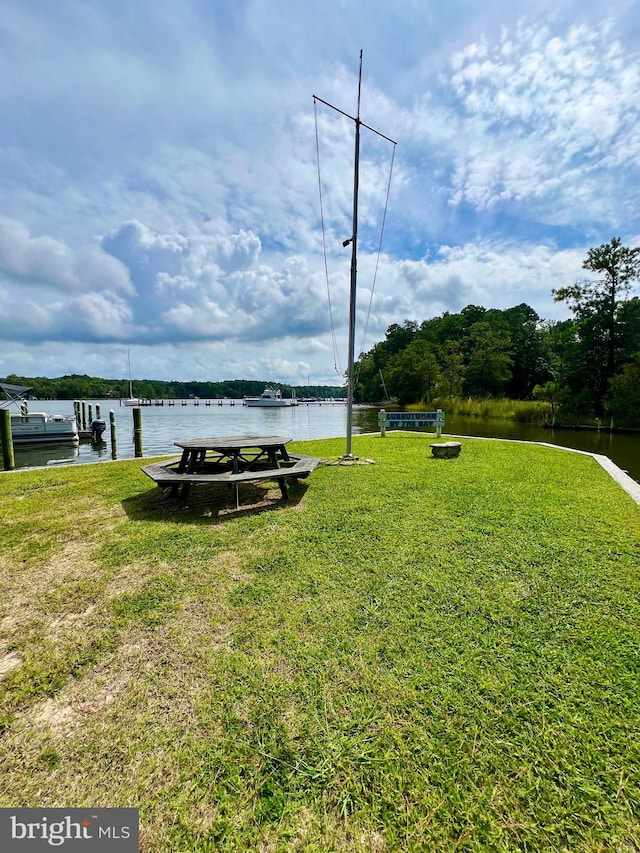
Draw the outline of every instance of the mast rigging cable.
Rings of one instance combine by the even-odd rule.
[[[317,104],[318,99],[314,96],[314,112],[316,147],[317,167],[320,209],[322,233],[324,266],[328,300],[334,363],[334,368],[339,375],[343,375],[340,362],[333,316],[328,268],[328,264],[322,190],[319,142]],[[393,146],[383,215],[374,271],[360,352],[364,351],[378,271],[387,213],[395,155],[396,143],[393,141]]]
[[[323,247],[324,263],[328,302],[334,362],[334,368],[341,377],[344,376],[340,368],[339,359],[332,308],[328,269],[326,238],[324,219],[323,204],[320,163],[318,125],[317,108],[317,101],[314,96],[314,111],[318,182],[319,192]]]
[[[386,196],[379,241],[369,302],[361,345],[360,352],[364,352],[364,350],[370,317],[378,270],[387,212],[389,200],[390,189],[396,148],[395,143],[392,152]],[[359,372],[359,363],[355,379],[357,383]]]

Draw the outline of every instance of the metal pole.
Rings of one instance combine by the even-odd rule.
[[[361,49],[358,86],[357,114],[355,118],[314,94],[313,98],[340,113],[355,122],[356,129],[355,138],[354,171],[353,228],[352,237],[342,243],[345,248],[351,241],[352,249],[350,287],[349,328],[347,382],[347,422],[346,449],[345,458],[351,457],[353,418],[353,402],[355,379],[354,371],[355,357],[356,286],[357,280],[357,238],[358,216],[359,162],[360,138],[360,128],[364,127],[395,145],[396,142],[360,120],[360,110],[363,51]]]
[[[357,246],[358,212],[360,128],[360,110],[362,67],[362,50],[360,50],[360,59],[357,108],[355,122],[354,184],[353,203],[353,225],[351,241],[352,248],[350,284],[349,328],[348,349],[348,361],[347,376],[348,380],[347,393],[347,427],[345,456],[350,458],[352,445],[353,407],[354,383],[355,342],[357,267]]]

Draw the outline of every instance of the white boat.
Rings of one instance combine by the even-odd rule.
[[[141,400],[133,396],[133,391],[131,373],[131,367],[130,352],[128,349],[128,358],[129,380],[129,397],[125,399],[121,399],[121,405],[132,407],[137,407],[141,405]]]
[[[11,414],[10,419],[13,445],[51,443],[79,443],[79,435],[75,416],[49,415],[44,412],[29,412],[27,400],[23,397],[32,389],[28,387],[10,385],[0,383],[0,388],[5,394],[8,399],[2,407],[6,408],[12,403],[20,407],[20,412]]]
[[[252,397],[246,397],[245,400],[247,407],[259,407],[276,408],[289,407],[297,405],[297,401],[295,395],[291,398],[283,398],[280,389],[274,389],[270,387],[266,387],[260,396]]]
[[[14,445],[50,443],[79,443],[79,437],[76,419],[72,416],[50,415],[44,412],[29,412],[25,414],[11,414],[11,421],[12,436]]]

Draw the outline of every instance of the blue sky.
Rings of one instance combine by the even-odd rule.
[[[372,291],[392,153],[390,145],[363,130],[361,155],[357,350],[371,348],[391,323],[425,319],[472,303],[501,309],[527,301],[545,320],[565,318],[566,307],[553,303],[551,289],[580,279],[586,250],[619,235],[628,246],[640,243],[640,120],[640,9],[637,2],[462,0],[403,0],[402,5],[370,0],[180,0],[91,0],[0,0],[0,374],[125,376],[129,349],[134,378],[210,380],[257,377],[292,384],[339,383],[347,362],[346,348],[350,251],[341,244],[351,234],[353,123],[319,104],[317,115],[333,332],[323,257],[312,94],[352,114],[356,108],[358,56],[364,50],[361,119],[397,141],[383,244]]]

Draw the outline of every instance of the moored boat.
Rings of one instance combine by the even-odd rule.
[[[12,438],[14,445],[50,443],[79,443],[79,437],[76,419],[72,416],[50,415],[44,412],[29,412],[25,414],[11,414],[11,421]]]
[[[298,405],[295,396],[291,398],[283,398],[280,389],[274,389],[267,386],[259,397],[245,397],[245,404],[249,407],[262,407],[275,408],[288,407]]]
[[[75,416],[50,415],[45,412],[28,412],[28,403],[24,396],[33,389],[23,386],[18,386],[0,383],[0,390],[6,395],[7,399],[2,407],[6,408],[12,403],[20,407],[20,412],[11,414],[10,420],[13,445],[51,443],[79,443],[79,435]]]
[[[129,380],[129,384],[128,388],[129,392],[129,398],[121,399],[120,403],[125,406],[132,407],[137,407],[141,405],[143,401],[138,398],[134,397],[133,392],[133,388],[131,374],[131,367],[130,352],[128,349],[128,360]]]

